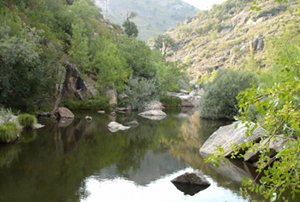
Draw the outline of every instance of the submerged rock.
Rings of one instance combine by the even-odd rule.
[[[93,118],[90,116],[85,116],[85,118],[87,121],[91,121]]]
[[[150,110],[137,114],[140,116],[144,118],[146,118],[152,120],[160,120],[164,119],[167,115],[167,114],[160,110]]]
[[[210,184],[201,173],[197,172],[192,172],[194,173],[184,173],[184,174],[177,177],[171,181],[174,184],[177,189],[187,194],[192,196],[201,191],[205,189],[210,186]]]
[[[256,128],[250,136],[246,136],[247,129],[246,125],[239,121],[229,125],[221,127],[216,131],[208,138],[200,149],[200,153],[202,156],[206,156],[212,154],[214,154],[216,150],[218,147],[222,147],[224,150],[224,157],[226,157],[230,155],[233,151],[231,145],[236,144],[234,145],[238,145],[250,141],[255,141],[259,139],[264,136],[265,136],[265,130],[261,127],[260,126]],[[254,127],[254,123],[250,123],[250,127]]]
[[[108,125],[108,128],[110,132],[114,132],[113,133],[121,130],[122,131],[130,129],[130,128],[129,126],[125,126],[119,123],[112,121],[114,122],[110,122]]]

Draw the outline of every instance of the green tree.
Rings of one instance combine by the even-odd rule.
[[[138,35],[138,29],[135,23],[131,21],[129,21],[131,20],[127,18],[125,22],[122,25],[124,28],[125,33],[130,37],[137,37]]]

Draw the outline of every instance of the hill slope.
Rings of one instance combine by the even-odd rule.
[[[95,0],[96,5],[100,7],[103,11],[104,16],[113,22],[121,25],[126,19],[127,13],[133,12],[137,13],[137,17],[133,21],[137,24],[139,31],[139,38],[146,40],[150,37],[152,37],[162,33],[168,29],[175,26],[178,22],[182,21],[187,17],[196,15],[197,9],[184,2],[180,0],[163,0],[165,1],[157,0],[104,0]]]
[[[175,28],[165,33],[175,40],[175,45],[172,50],[169,50],[168,59],[172,61],[178,60],[188,65],[188,72],[195,81],[204,73],[213,71],[223,67],[239,68],[243,68],[247,62],[253,62],[262,67],[266,66],[267,62],[264,56],[269,43],[275,37],[280,35],[287,30],[294,29],[299,19],[297,11],[298,3],[294,0],[292,0],[287,3],[280,4],[272,0],[265,1],[259,5],[261,11],[251,10],[252,0],[232,0],[214,7],[209,11],[200,11],[197,17],[192,18],[184,23],[180,24]]]

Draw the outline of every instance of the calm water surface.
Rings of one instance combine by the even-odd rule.
[[[244,176],[252,177],[251,170],[245,164],[239,163],[227,164],[217,168],[212,167],[205,163],[198,153],[199,148],[212,132],[225,123],[199,119],[199,112],[188,113],[168,113],[168,118],[161,121],[152,121],[141,118],[133,114],[129,115],[119,115],[116,120],[124,124],[129,121],[136,120],[140,123],[138,127],[122,132],[112,133],[107,130],[106,126],[114,118],[104,115],[83,113],[71,123],[59,123],[49,120],[40,120],[47,126],[34,132],[27,132],[18,144],[0,147],[0,202],[96,202],[100,201],[145,202],[190,202],[194,201],[223,202],[247,201],[239,194],[240,182]],[[175,187],[170,180],[187,171],[194,171],[199,169],[208,179],[211,183],[210,187],[192,196],[186,195]],[[89,122],[84,119],[84,115],[92,115],[94,119]]]

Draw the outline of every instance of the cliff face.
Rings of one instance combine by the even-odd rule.
[[[95,0],[96,5],[101,8],[104,16],[113,22],[121,25],[126,19],[129,13],[134,12],[138,15],[132,20],[137,24],[139,31],[139,38],[146,40],[164,32],[168,29],[175,26],[178,22],[183,21],[186,17],[190,17],[196,15],[197,9],[184,2],[180,0],[127,0]]]
[[[280,4],[273,0],[268,0],[264,1],[258,5],[260,9],[256,10],[251,9],[253,2],[252,0],[229,0],[219,6],[214,6],[211,10],[199,12],[197,16],[185,21],[174,28],[165,33],[175,40],[175,44],[172,49],[168,50],[167,58],[171,61],[180,61],[188,66],[188,73],[195,81],[204,73],[226,67],[242,69],[249,58],[261,67],[265,67],[267,63],[264,58],[266,47],[270,41],[290,29],[293,29],[295,24],[299,21],[299,16],[297,10],[299,4],[297,0],[291,0],[287,3]]]

